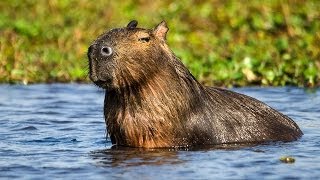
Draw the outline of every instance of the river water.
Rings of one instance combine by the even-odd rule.
[[[103,109],[104,92],[93,85],[79,84],[40,84],[27,86],[21,85],[0,85],[0,179],[7,179],[92,179],[190,179],[255,179],[259,178],[272,179],[286,178],[303,179],[320,179],[320,89],[305,89],[293,87],[265,88],[254,87],[236,88],[232,90],[249,95],[263,101],[294,119],[304,133],[303,137],[297,141],[288,143],[278,143],[248,147],[231,148],[182,149],[178,150],[170,149],[161,149],[151,150],[120,148],[111,148],[111,141],[106,139]],[[278,159],[285,156],[295,157],[295,162],[290,164],[282,162]]]

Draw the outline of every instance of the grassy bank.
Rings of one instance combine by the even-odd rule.
[[[138,1],[72,0],[50,0],[46,1],[30,0],[1,0],[0,5],[0,83],[19,83],[88,81],[86,52],[88,46],[97,36],[110,28],[125,26],[131,19],[138,19],[140,27],[147,27],[151,28],[162,20],[166,20],[169,26],[168,42],[173,51],[179,56],[197,78],[208,85],[238,86],[251,85],[283,85],[320,86],[320,1],[278,1],[274,0],[266,1],[220,1],[198,0],[192,1],[184,0],[176,2],[166,1],[150,1],[142,0]]]

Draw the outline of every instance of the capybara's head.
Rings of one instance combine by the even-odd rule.
[[[166,63],[162,61],[169,54],[165,44],[166,34],[168,30],[165,22],[162,22],[152,29],[137,28],[138,21],[133,20],[126,27],[113,29],[103,34],[96,39],[88,49],[88,53],[90,73],[90,79],[97,85],[106,89],[113,89],[142,83],[162,69],[165,69]]]

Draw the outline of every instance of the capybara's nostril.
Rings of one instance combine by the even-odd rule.
[[[112,53],[112,49],[110,47],[104,46],[101,48],[101,54],[104,56],[110,56]]]

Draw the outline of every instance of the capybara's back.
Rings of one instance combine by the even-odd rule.
[[[273,141],[290,141],[298,139],[302,134],[301,130],[293,120],[254,98],[227,90],[218,88],[209,87],[205,90],[208,94],[207,100],[203,100],[208,104],[204,106],[208,108],[206,111],[208,117],[207,119],[212,122],[209,134],[215,134],[215,139],[213,140],[219,144],[228,143],[255,143]]]
[[[108,132],[113,144],[124,146],[152,148],[169,147],[181,147],[203,145],[258,143],[274,141],[292,141],[298,139],[303,134],[295,122],[291,119],[256,99],[224,89],[204,86],[199,83],[169,48],[166,42],[166,34],[168,29],[164,21],[152,29],[137,28],[137,21],[132,21],[124,28],[113,29],[101,35],[90,47],[88,53],[90,72],[90,79],[97,85],[106,90],[104,112]]]

